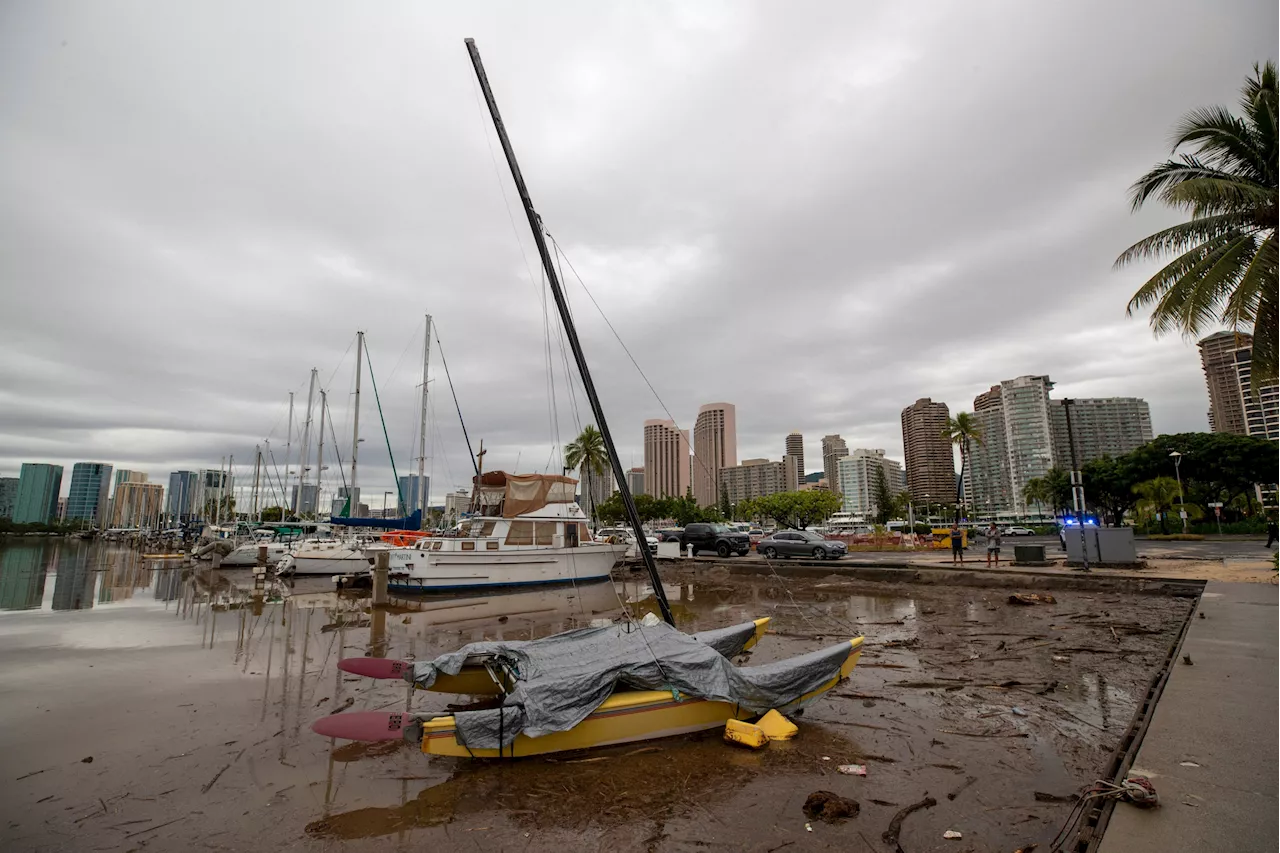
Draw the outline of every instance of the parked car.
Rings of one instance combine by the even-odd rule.
[[[656,531],[654,535],[656,536],[659,542],[680,542],[683,531],[683,528],[668,528]]]
[[[757,545],[758,552],[771,559],[781,556],[806,556],[818,559],[839,559],[847,554],[847,546],[843,542],[825,539],[820,535],[811,531],[785,530],[773,534],[761,540]]]
[[[761,528],[753,527],[747,531],[752,549],[756,549],[759,541],[765,537],[765,533]]]
[[[1021,526],[1009,526],[1004,529],[1002,533],[1005,536],[1027,536],[1034,535],[1034,531],[1029,528]]]
[[[635,538],[631,530],[627,528],[602,528],[596,532],[596,540],[605,540],[609,538],[613,538],[622,543],[630,545],[634,544]],[[646,535],[646,543],[651,553],[656,553],[659,540],[654,536],[650,535]]]
[[[697,556],[699,552],[714,552],[722,558],[735,554],[745,556],[750,552],[750,540],[748,534],[736,532],[723,523],[691,523],[684,528],[681,537],[682,550],[686,550],[690,556]]]

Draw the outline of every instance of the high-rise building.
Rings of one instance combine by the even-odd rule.
[[[158,527],[163,506],[163,485],[130,480],[117,485],[111,504],[111,513],[110,526],[114,528],[133,528],[154,529]]]
[[[737,465],[736,428],[736,409],[733,404],[720,402],[701,406],[694,427],[694,461],[693,484],[694,496],[700,506],[712,506],[720,501],[720,470]]]
[[[234,484],[232,475],[221,469],[215,470],[203,469],[198,472],[197,487],[192,510],[195,515],[207,521],[219,517],[223,520],[228,520],[234,504]]]
[[[66,516],[68,521],[101,524],[106,522],[109,510],[107,499],[111,480],[112,468],[111,464],[92,462],[80,462],[73,465],[71,484],[69,488]]]
[[[398,480],[400,501],[400,512],[402,516],[409,516],[415,511],[422,507],[424,499],[429,502],[430,486],[430,475],[423,474],[420,482],[417,475],[411,475],[401,476]]]
[[[907,489],[918,502],[924,500],[927,494],[930,499],[945,498],[955,493],[955,469],[952,443],[945,435],[949,419],[949,409],[945,403],[933,401],[929,398],[921,398],[901,411],[901,420],[905,458],[905,473]]]
[[[785,457],[793,457],[798,475],[794,483],[788,486],[787,491],[794,491],[799,489],[800,482],[804,480],[806,474],[804,460],[804,444],[803,435],[798,431],[794,431],[787,436],[785,443]]]
[[[196,472],[190,471],[177,471],[170,474],[165,513],[171,523],[182,523],[190,520],[196,516],[196,504],[195,500],[198,490],[198,476]]]
[[[839,460],[849,455],[847,445],[844,439],[837,434],[824,436],[822,441],[823,477],[827,483],[827,488],[836,493],[840,492],[838,468]]]
[[[471,494],[467,489],[460,489],[455,492],[446,494],[444,506],[444,519],[446,523],[454,523],[470,510]]]
[[[611,465],[606,465],[603,473],[592,471],[588,472],[584,466],[579,468],[578,475],[579,483],[578,488],[582,498],[582,505],[588,516],[593,515],[593,509],[612,495],[615,490],[614,479]]]
[[[16,504],[20,479],[16,477],[0,477],[0,519],[12,519]]]
[[[628,473],[628,487],[634,496],[636,495],[645,494],[645,471],[643,467],[631,467]]]
[[[1074,439],[1077,466],[1083,467],[1087,463],[1106,456],[1114,458],[1129,452],[1152,440],[1153,436],[1149,406],[1146,401],[1136,398],[1080,398],[1071,400],[1071,434]],[[1054,466],[1066,471],[1072,470],[1071,445],[1068,441],[1066,407],[1063,400],[1050,400],[1050,413],[1052,425]]]
[[[873,515],[877,510],[876,496],[878,473],[882,471],[890,496],[900,495],[903,473],[901,464],[894,460],[885,458],[885,451],[881,449],[857,449],[837,462],[840,482],[840,490],[844,497],[843,510],[865,517]]]
[[[981,441],[971,443],[969,450],[969,468],[965,473],[965,501],[974,517],[995,517],[1001,514],[1021,516],[1026,515],[1025,486],[1030,480],[1043,477],[1054,465],[1053,433],[1048,393],[1054,386],[1047,376],[1028,375],[1005,381],[976,397],[974,403],[974,419],[982,433]]]
[[[112,478],[114,495],[114,489],[127,482],[139,482],[144,483],[148,482],[148,476],[145,472],[127,469],[116,469]]]
[[[303,483],[302,488],[302,495],[301,504],[299,504],[299,487],[296,483],[291,487],[290,498],[290,510],[296,515],[306,514],[313,515],[317,512],[319,504],[319,486],[313,483]],[[211,493],[208,501],[216,500],[216,493]]]
[[[673,420],[650,419],[644,422],[644,461],[646,493],[655,497],[683,497],[691,486],[691,469],[689,432],[678,428]]]
[[[793,490],[791,485],[794,481],[795,459],[788,455],[782,461],[776,462],[765,459],[752,459],[744,460],[741,465],[723,468],[721,472],[721,481],[724,485],[731,505],[747,500]]]
[[[1280,439],[1280,385],[1274,384],[1261,387],[1255,398],[1251,385],[1252,336],[1246,333],[1222,331],[1201,339],[1199,347],[1210,399],[1209,421],[1210,431],[1268,438],[1274,440]]]

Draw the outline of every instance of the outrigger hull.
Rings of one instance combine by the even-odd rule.
[[[731,703],[673,696],[671,691],[620,691],[612,696],[584,720],[569,730],[535,738],[519,734],[509,747],[501,749],[470,749],[458,740],[453,716],[440,716],[422,721],[409,730],[414,738],[420,729],[422,753],[437,755],[482,758],[525,757],[662,738],[721,727],[730,719],[748,719],[759,715]],[[863,638],[849,640],[849,653],[837,676],[777,710],[784,713],[798,709],[833,688],[851,674],[860,657]]]

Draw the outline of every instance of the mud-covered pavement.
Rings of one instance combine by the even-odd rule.
[[[905,818],[899,842],[903,851],[1045,849],[1072,807],[1063,799],[1101,773],[1190,609],[1191,600],[1157,595],[1050,590],[1056,604],[1015,606],[1006,589],[737,574],[718,567],[670,571],[667,591],[682,629],[698,630],[772,615],[772,631],[743,663],[763,663],[821,647],[859,631],[867,635],[866,651],[852,678],[803,713],[799,738],[755,753],[724,745],[718,732],[560,756],[503,762],[427,758],[408,744],[332,743],[309,732],[310,721],[340,709],[406,708],[430,712],[467,700],[341,674],[335,661],[349,655],[428,656],[483,638],[537,636],[652,608],[650,590],[635,574],[593,586],[448,601],[402,602],[390,613],[370,613],[365,600],[335,596],[322,579],[304,579],[254,600],[250,573],[149,569],[133,553],[102,551],[39,556],[56,574],[25,573],[24,595],[7,596],[0,620],[0,754],[5,755],[0,839],[5,850],[409,850],[662,850],[895,849],[880,838],[899,809],[930,796],[938,802]],[[858,800],[859,815],[834,824],[806,819],[801,806],[818,789]],[[866,777],[840,775],[835,768],[848,763],[867,764]],[[942,839],[948,829],[963,833],[960,841]]]

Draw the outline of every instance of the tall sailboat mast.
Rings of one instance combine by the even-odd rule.
[[[425,317],[425,327],[421,402],[418,468],[418,477],[416,489],[423,527],[427,521],[429,500],[425,481],[426,436],[428,417],[428,375],[432,321],[432,316],[428,313]],[[411,515],[412,511],[406,507],[406,515]]]
[[[359,493],[357,485],[357,462],[359,438],[360,390],[362,368],[362,359],[364,344],[364,331],[357,331],[357,338],[356,377],[355,382],[353,428],[350,474],[350,480],[347,492],[348,500],[348,515],[352,517],[360,517],[359,506]]]
[[[286,470],[285,474],[286,478],[290,476],[289,466],[291,455],[291,443],[293,426],[294,406],[294,392],[290,391],[289,396],[288,425],[286,437],[286,451],[285,456]],[[284,521],[282,515],[281,521]]]
[[[327,391],[320,389],[320,409],[319,436],[317,448],[316,476],[315,480],[316,496],[316,503],[315,514],[318,520],[320,516],[320,494],[323,465],[323,454],[325,419],[327,403]]]
[[[309,445],[315,387],[317,380],[317,369],[313,368],[311,372],[307,407],[299,458],[299,466],[297,492],[293,509],[295,516],[300,519],[302,511],[306,464],[306,456]]]
[[[474,39],[466,39],[465,43],[529,223],[567,337],[589,401],[595,421],[603,439],[628,520],[640,545],[637,549],[643,560],[664,620],[674,627],[675,622],[652,555],[645,545],[646,539],[628,481],[604,415],[566,300],[544,237],[540,219],[532,202],[503,123]]]

